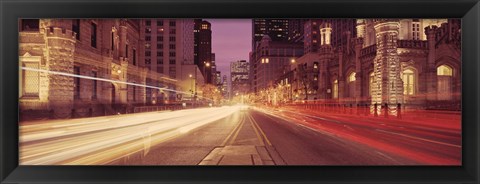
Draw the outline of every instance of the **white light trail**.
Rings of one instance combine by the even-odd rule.
[[[155,89],[162,90],[179,93],[188,95],[192,95],[191,94],[190,92],[181,91],[170,89],[164,87],[160,87],[147,85],[134,83],[116,80],[102,78],[87,76],[74,74],[62,72],[39,69],[27,67],[20,67],[22,70],[40,72],[58,75],[60,75],[72,77],[76,77],[86,79],[102,81],[107,82],[117,83],[130,85]],[[208,98],[198,95],[199,98],[207,99],[208,100],[213,101],[212,99]]]

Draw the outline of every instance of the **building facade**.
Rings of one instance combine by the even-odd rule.
[[[239,61],[231,62],[230,66],[231,86],[231,91],[232,95],[238,95],[247,94],[250,90],[249,70],[250,68],[249,63],[245,60],[241,60]]]
[[[346,44],[334,48],[331,37],[335,31],[331,23],[325,23],[320,26],[321,38],[321,44],[318,52],[307,53],[298,59],[292,68],[295,84],[295,96],[303,100],[331,100],[344,103],[357,104],[390,104],[391,109],[399,103],[403,104],[410,108],[421,108],[459,110],[461,97],[460,93],[461,87],[461,32],[460,20],[432,19],[357,19],[356,24],[356,37],[344,34],[347,40]],[[302,84],[302,77],[312,84],[312,89],[306,89]]]
[[[267,35],[274,41],[288,41],[289,37],[289,20],[287,19],[253,19],[252,22],[252,49],[255,50],[257,46],[257,45],[262,39],[265,35]]]
[[[290,63],[298,57],[303,55],[303,48],[302,43],[292,43],[281,41],[274,41],[267,35],[265,35],[260,42],[255,50],[250,54],[250,68],[251,78],[251,91],[255,93],[274,85],[276,80],[280,77],[285,69],[290,68]]]
[[[125,113],[131,111],[132,107],[153,104],[173,103],[176,99],[177,90],[184,90],[176,84],[181,78],[182,63],[193,63],[193,23],[185,20],[148,19],[144,20],[114,19],[26,19],[20,20],[19,45],[19,63],[22,69],[19,73],[20,80],[19,101],[21,114],[35,114],[39,116],[48,116],[52,118],[64,118],[93,116],[117,113]],[[26,119],[36,117],[20,117]]]
[[[212,33],[211,26],[210,22],[200,19],[195,19],[194,24],[194,48],[195,46],[194,53],[194,62],[196,63],[203,75],[206,83],[214,84],[214,71],[215,66],[214,61],[214,55],[212,52]]]

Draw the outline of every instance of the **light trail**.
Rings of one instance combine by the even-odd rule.
[[[52,74],[56,75],[60,75],[72,77],[76,77],[86,79],[102,81],[107,82],[117,83],[130,85],[142,87],[155,89],[162,90],[179,93],[189,95],[192,93],[183,91],[169,89],[165,87],[160,87],[147,85],[134,83],[116,80],[102,78],[87,76],[62,72],[39,69],[27,67],[20,67],[22,70],[40,72]],[[213,101],[213,99],[207,98],[200,95],[197,95],[198,97],[212,101]]]
[[[148,153],[151,147],[166,140],[186,133],[197,128],[224,118],[240,110],[240,106],[207,108],[183,110],[164,113],[143,113],[93,118],[87,118],[98,123],[86,123],[84,127],[76,120],[65,120],[52,123],[39,123],[32,125],[20,126],[20,165],[102,165],[132,154],[138,152]],[[57,126],[60,124],[64,124],[64,126]]]

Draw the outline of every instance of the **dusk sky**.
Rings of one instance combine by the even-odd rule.
[[[205,19],[210,22],[212,27],[212,53],[215,53],[215,58],[217,67],[221,72],[222,76],[225,75],[229,76],[230,68],[229,70],[230,62],[240,60],[248,60],[251,49],[252,27],[251,19]]]

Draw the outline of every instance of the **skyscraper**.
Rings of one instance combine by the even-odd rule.
[[[264,35],[268,35],[272,40],[273,41],[288,41],[289,33],[289,20],[287,19],[253,19],[252,22],[252,30],[253,28],[252,35],[252,50],[255,50],[257,42],[258,42],[262,39]]]
[[[205,79],[205,83],[212,83],[212,69],[214,65],[212,55],[212,37],[211,24],[207,21],[199,19],[195,19],[194,24],[194,48],[195,46],[194,53],[194,63],[197,64]]]
[[[242,94],[246,94],[249,90],[250,89],[249,74],[249,63],[245,60],[241,60],[239,61],[231,62],[230,66],[231,82],[231,89],[232,95]]]

